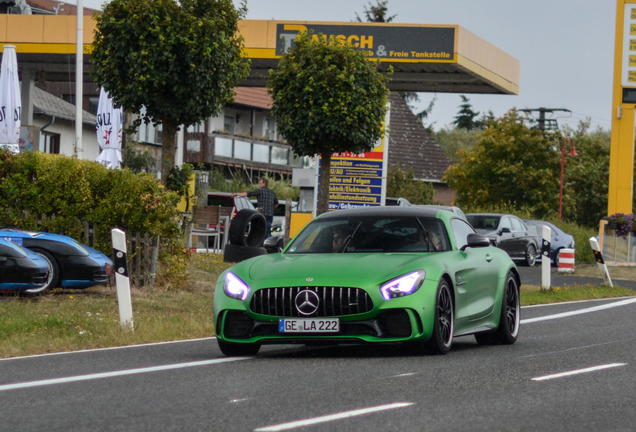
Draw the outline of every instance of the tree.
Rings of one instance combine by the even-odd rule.
[[[515,109],[502,117],[491,122],[488,128],[479,135],[477,144],[469,151],[459,150],[460,162],[450,167],[444,179],[450,187],[457,191],[456,197],[458,205],[466,207],[482,207],[511,205],[518,208],[525,207],[529,209],[539,218],[558,212],[559,200],[560,153],[562,141],[561,135],[527,128]],[[566,196],[571,196],[568,185]]]
[[[161,175],[165,184],[174,165],[175,149],[175,135],[180,125],[191,125],[218,114],[222,106],[232,101],[234,96],[233,88],[249,73],[249,61],[242,56],[243,38],[238,35],[238,22],[246,13],[245,3],[237,10],[231,0],[114,0],[104,6],[103,15],[95,15],[96,29],[91,58],[95,82],[109,91],[116,104],[128,112],[139,112],[145,106],[146,121],[163,125]]]
[[[566,186],[563,211],[564,219],[572,221],[582,226],[597,228],[602,217],[607,216],[610,146],[610,132],[599,128],[595,131],[589,132],[590,120],[579,122],[577,130],[572,130],[567,127],[564,128],[564,134],[571,136],[576,146],[577,157],[566,159],[564,178]]]
[[[405,174],[401,169],[398,163],[388,170],[387,177],[387,196],[405,198],[412,204],[429,204],[433,203],[433,199],[435,192],[434,187],[430,183],[414,180],[414,172],[412,168]]]
[[[276,118],[279,131],[298,156],[312,156],[320,152],[322,159],[322,167],[320,175],[320,193],[318,214],[328,212],[331,159],[333,152],[345,152],[360,153],[371,150],[384,133],[382,122],[385,116],[388,91],[385,84],[388,78],[377,71],[378,63],[369,60],[352,46],[333,39],[328,40],[323,35],[313,38],[308,33],[301,33],[295,39],[290,50],[282,57],[276,70],[271,71],[267,86],[273,100],[272,113]]]
[[[477,129],[469,130],[447,126],[432,134],[434,139],[440,146],[448,158],[454,163],[459,163],[462,159],[460,155],[460,151],[469,151],[475,146],[478,141],[479,135],[482,131]]]
[[[459,128],[467,130],[472,130],[480,125],[474,120],[479,114],[479,112],[474,112],[468,98],[463,95],[459,95],[463,102],[460,106],[460,110],[457,116],[455,116],[455,121],[451,123],[455,125]]]
[[[375,7],[369,1],[369,7],[364,6],[364,14],[367,22],[384,22],[388,23],[393,21],[393,19],[398,15],[387,16],[388,8],[387,6],[388,0],[377,0]],[[363,22],[359,15],[356,12],[356,20],[359,22]]]

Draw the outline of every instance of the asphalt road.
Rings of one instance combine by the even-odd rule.
[[[256,358],[225,358],[213,339],[0,360],[0,431],[195,431],[301,430],[306,431],[490,431],[494,430],[537,431],[627,431],[636,428],[636,299],[615,299],[523,308],[520,338],[513,346],[478,346],[472,337],[458,338],[447,356],[416,355],[399,346],[375,347],[364,345],[316,348],[275,346],[264,347]],[[552,377],[568,371],[569,375]]]

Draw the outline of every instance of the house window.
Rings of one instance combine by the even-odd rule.
[[[223,130],[229,132],[227,133],[233,134],[234,128],[234,117],[228,116],[224,116],[224,125]]]
[[[52,154],[60,154],[60,134],[50,134],[42,131],[40,139],[40,148],[42,152]]]
[[[99,102],[99,97],[91,97],[93,96],[89,97],[89,112],[94,115],[97,115],[98,106]]]
[[[202,122],[200,123],[188,126],[187,131],[189,133],[199,133],[204,132],[204,122]]]
[[[271,120],[268,116],[265,120],[264,127],[264,135],[269,141],[271,138],[270,134],[271,130]]]

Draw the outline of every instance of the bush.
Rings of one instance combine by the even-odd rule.
[[[134,174],[129,169],[109,170],[96,162],[36,152],[27,152],[15,155],[0,150],[0,176],[3,180],[0,184],[0,223],[5,226],[55,232],[62,232],[80,241],[82,228],[78,221],[85,221],[96,226],[95,247],[108,255],[112,253],[111,228],[119,228],[129,233],[140,232],[161,237],[162,255],[183,255],[182,233],[178,225],[177,194],[166,190],[154,177],[148,174]],[[47,222],[37,221],[34,215],[47,215]],[[22,216],[24,211],[28,211],[29,217]],[[54,220],[50,220],[51,215],[55,216]]]

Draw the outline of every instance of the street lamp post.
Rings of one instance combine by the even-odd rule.
[[[571,152],[567,155],[573,157],[578,156],[575,150],[575,145],[574,140],[570,137],[565,137],[562,147],[561,158],[561,162],[560,185],[560,194],[559,215],[559,219],[562,220],[563,191],[563,187],[564,179],[563,181],[564,173],[565,156],[566,146],[568,139],[571,143]]]

